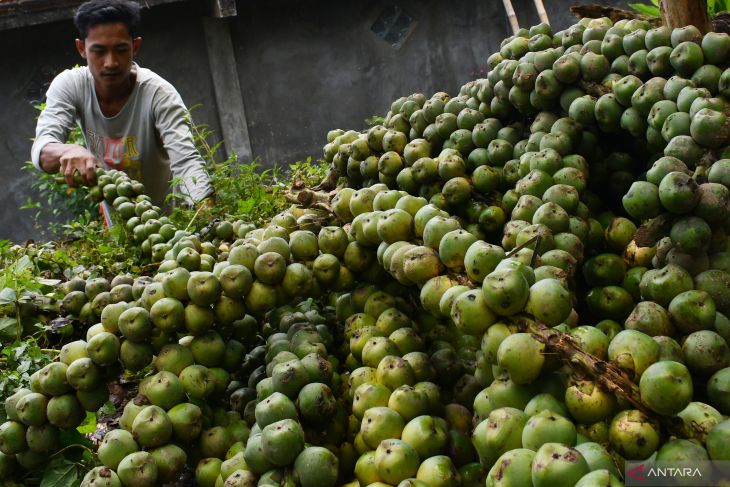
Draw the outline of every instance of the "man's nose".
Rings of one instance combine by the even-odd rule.
[[[112,53],[110,53],[105,56],[104,61],[104,66],[107,68],[113,68],[117,66],[118,65],[118,61],[117,57]]]

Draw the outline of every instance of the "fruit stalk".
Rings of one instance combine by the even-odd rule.
[[[656,414],[641,401],[639,388],[624,371],[615,365],[600,359],[582,350],[571,335],[564,333],[532,320],[521,319],[516,322],[519,331],[530,333],[533,337],[546,345],[547,353],[555,353],[575,373],[596,382],[608,391],[627,400],[632,406],[660,423],[668,434],[681,438],[686,437],[701,439],[703,431],[694,425],[689,435],[681,431],[680,425],[665,417]]]
[[[703,34],[712,30],[709,17],[707,13],[707,4],[706,0],[661,0],[660,5],[661,16],[664,24],[671,29],[691,25],[696,26]]]
[[[292,188],[286,191],[285,196],[286,200],[292,203],[300,206],[304,208],[315,208],[323,210],[329,213],[333,213],[330,202],[337,190],[329,191],[319,191],[307,189],[302,183],[301,186],[294,184]]]
[[[571,336],[537,322],[522,319],[516,323],[521,332],[529,332],[539,341],[545,344],[551,352],[557,353],[559,357],[575,371],[597,381],[606,389],[611,392],[619,395],[629,401],[632,405],[648,414],[652,414],[641,402],[638,388],[624,372],[614,365],[610,364],[591,355],[582,350]]]

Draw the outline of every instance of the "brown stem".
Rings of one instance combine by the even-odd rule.
[[[521,319],[515,321],[519,331],[529,333],[536,339],[546,345],[546,351],[555,354],[574,372],[579,376],[588,378],[607,391],[625,399],[635,408],[641,411],[661,425],[667,433],[681,438],[687,436],[686,432],[681,429],[682,424],[673,418],[658,415],[642,403],[638,386],[627,373],[615,364],[602,360],[580,349],[579,345],[572,336],[531,320]],[[705,433],[697,425],[691,425],[689,437],[700,439]]]
[[[339,174],[334,166],[329,169],[325,178],[320,183],[320,184],[311,189],[315,191],[331,191],[335,189],[339,178]]]
[[[641,402],[638,388],[626,373],[614,365],[606,362],[581,350],[572,336],[546,326],[546,325],[523,319],[516,324],[521,332],[528,332],[539,341],[545,344],[552,352],[557,353],[560,358],[574,370],[585,376],[592,378],[607,390],[626,398],[632,405],[648,414],[652,414]]]
[[[325,192],[323,191],[315,191],[308,189],[301,184],[296,183],[293,184],[291,189],[287,190],[284,194],[285,199],[289,202],[302,207],[309,208],[314,208],[323,210],[331,214],[333,213],[330,202],[336,191]]]
[[[610,88],[600,83],[590,82],[582,80],[579,83],[580,88],[584,90],[588,94],[596,98],[599,98],[604,95],[613,92]]]
[[[536,249],[539,248],[541,237],[540,235],[536,235],[520,245],[515,247],[506,254],[506,257],[510,258],[516,254],[521,250],[536,242],[535,247]],[[533,260],[532,264],[534,264],[534,257],[538,254],[535,250],[535,256],[533,256]]]
[[[661,0],[660,5],[660,10],[663,23],[671,29],[692,25],[698,28],[702,34],[712,31],[712,26],[707,11],[707,4],[706,0]]]

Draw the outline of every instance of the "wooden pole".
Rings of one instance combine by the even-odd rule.
[[[546,24],[550,25],[550,22],[544,5],[543,0],[534,0],[534,2],[540,21]]]
[[[699,29],[702,34],[712,31],[712,26],[707,11],[707,5],[706,0],[661,0],[660,5],[660,10],[663,23],[671,29],[693,25]]]
[[[520,27],[518,21],[515,11],[511,2],[511,0],[503,0],[503,4],[507,14],[513,33],[513,34],[517,34]]]

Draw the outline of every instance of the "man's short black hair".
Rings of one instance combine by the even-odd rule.
[[[75,24],[83,41],[88,35],[89,29],[97,25],[105,23],[122,22],[126,27],[131,37],[134,38],[138,30],[140,21],[140,4],[129,0],[91,0],[82,4],[77,10],[74,19]]]

